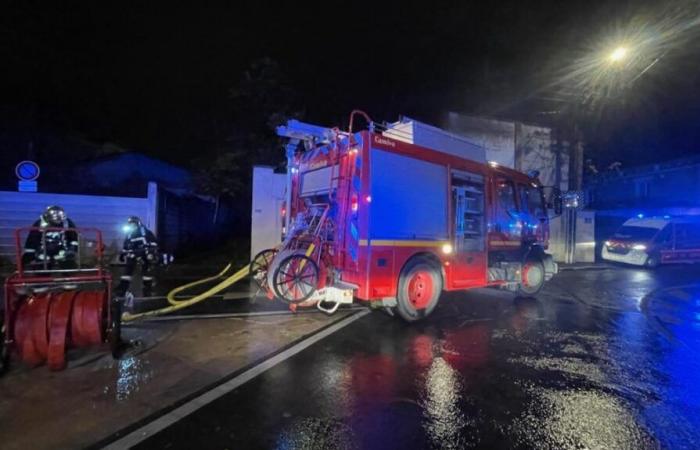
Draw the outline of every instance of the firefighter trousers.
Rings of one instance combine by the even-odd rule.
[[[116,294],[121,297],[125,295],[130,286],[137,267],[140,263],[141,267],[141,271],[143,295],[145,297],[150,297],[152,294],[152,289],[154,282],[154,278],[152,275],[152,264],[145,258],[131,257],[127,257],[125,269],[123,274],[120,278],[120,282],[116,290]]]

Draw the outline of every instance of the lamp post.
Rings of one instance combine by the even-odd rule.
[[[613,63],[618,63],[626,59],[628,55],[628,51],[627,47],[623,46],[618,46],[611,51],[608,56],[608,60]]]

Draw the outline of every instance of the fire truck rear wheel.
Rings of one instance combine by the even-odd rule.
[[[437,305],[443,286],[442,276],[439,268],[427,258],[419,257],[411,260],[404,266],[399,279],[397,298],[397,305],[394,310],[400,317],[409,322],[414,322],[422,319],[430,315]]]
[[[543,287],[545,280],[545,271],[544,266],[541,260],[536,258],[532,258],[525,261],[523,264],[521,272],[521,281],[518,287],[517,294],[523,297],[531,297],[537,294]]]

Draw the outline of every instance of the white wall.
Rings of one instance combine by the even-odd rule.
[[[30,227],[49,205],[58,205],[64,208],[69,218],[75,222],[77,227],[96,228],[102,232],[103,241],[108,252],[119,250],[123,242],[123,234],[122,227],[130,215],[138,215],[151,230],[156,230],[156,183],[149,183],[149,197],[141,198],[39,193],[0,191],[0,257],[13,260],[15,255],[15,240],[14,233],[17,228]]]
[[[452,112],[447,115],[445,128],[450,131],[459,134],[485,148],[487,160],[496,162],[502,165],[513,168],[525,173],[537,169],[540,173],[539,179],[546,186],[554,186],[557,178],[556,155],[553,148],[552,133],[550,128],[546,127],[486,118],[468,116]],[[564,147],[560,156],[560,167],[559,171],[560,187],[563,191],[569,190],[569,161],[568,148]]]
[[[576,235],[575,262],[580,262],[591,263],[595,262],[595,211],[582,210],[577,212]]]
[[[575,245],[574,256],[574,262],[579,263],[591,263],[595,262],[595,211],[581,210],[576,213]],[[566,243],[564,225],[564,216],[559,216],[550,220],[550,236],[548,253],[551,253],[557,262],[566,262]]]
[[[286,174],[275,174],[273,169],[269,167],[255,166],[253,170],[253,176],[251,230],[251,259],[259,252],[265,249],[274,247],[281,242],[282,224],[281,211],[285,198]]]
[[[516,163],[515,168],[520,171],[526,173],[532,170],[536,170],[540,172],[539,178],[544,186],[555,186],[557,177],[556,160],[556,155],[552,148],[552,133],[551,128],[522,124],[516,136]],[[559,172],[560,181],[559,188],[564,191],[569,190],[569,159],[568,148],[564,147],[561,152],[559,164],[561,168]]]
[[[447,117],[447,123],[445,128],[450,131],[461,135],[480,146],[486,149],[486,159],[508,167],[515,167],[515,126],[514,122],[509,122],[468,116],[456,113],[450,112]]]

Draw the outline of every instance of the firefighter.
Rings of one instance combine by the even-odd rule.
[[[151,296],[154,279],[151,272],[153,265],[157,263],[157,251],[158,247],[156,239],[153,233],[143,224],[139,218],[135,216],[130,216],[125,227],[126,235],[123,246],[123,250],[120,253],[119,260],[126,263],[126,267],[124,273],[121,277],[120,282],[117,288],[117,295],[123,297],[128,290],[137,265],[141,263],[141,273],[143,285],[143,295],[146,297]]]
[[[62,207],[54,205],[48,207],[36,222],[32,225],[32,229],[27,237],[22,258],[23,264],[40,263],[50,265],[57,264],[64,267],[74,266],[75,256],[79,249],[78,234],[74,222],[68,218]]]

